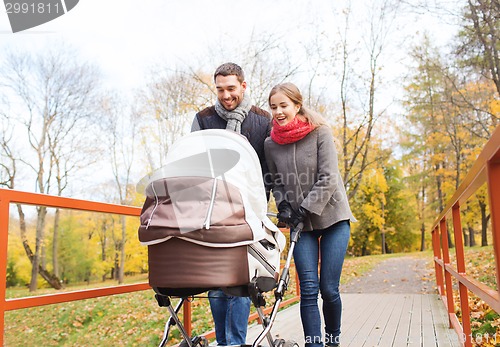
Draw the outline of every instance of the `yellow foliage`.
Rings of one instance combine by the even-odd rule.
[[[496,99],[490,101],[489,108],[490,113],[498,117],[499,115],[500,117],[500,100]]]

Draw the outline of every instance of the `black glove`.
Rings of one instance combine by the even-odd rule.
[[[284,200],[278,205],[278,212],[277,217],[279,221],[288,225],[289,227],[296,228],[299,223],[303,222],[307,214],[307,210],[301,207],[299,207],[297,211],[293,209],[289,202]]]
[[[278,212],[277,217],[279,222],[283,223],[288,225],[291,220],[293,213],[293,209],[288,201],[284,200],[278,205]]]

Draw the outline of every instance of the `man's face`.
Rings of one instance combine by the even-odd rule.
[[[235,75],[230,75],[226,76],[218,75],[215,80],[215,83],[217,91],[217,96],[219,101],[224,108],[229,111],[233,110],[242,102],[244,93],[246,89],[246,83],[244,80],[241,84]]]

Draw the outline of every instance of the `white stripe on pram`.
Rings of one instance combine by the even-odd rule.
[[[158,244],[162,242],[168,241],[170,239],[174,237],[182,240],[200,245],[208,247],[217,248],[224,248],[241,246],[250,245],[263,239],[255,240],[246,240],[238,242],[230,243],[211,243],[183,237],[169,236],[164,238],[141,242],[140,243],[145,246]]]
[[[151,213],[150,217],[146,226],[146,231],[149,227],[151,222],[154,215],[155,211],[157,208],[159,204],[159,200],[155,190],[154,188],[154,184],[152,182],[151,185],[153,192],[155,196],[155,205]]]
[[[265,256],[260,253],[255,247],[252,243],[248,248],[248,253],[253,256],[256,260],[260,262],[263,267],[272,275],[274,276],[274,275],[276,271],[276,267],[275,267],[268,262]]]
[[[209,206],[205,220],[203,224],[203,228],[208,229],[206,230],[210,229],[211,219],[211,217],[215,201],[216,192],[217,188],[217,179],[214,179],[212,188],[210,204]]]

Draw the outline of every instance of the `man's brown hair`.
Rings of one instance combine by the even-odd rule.
[[[234,63],[229,62],[221,65],[217,68],[214,74],[214,82],[218,75],[227,76],[231,75],[235,75],[240,83],[243,83],[244,79],[244,73],[241,67],[238,65]]]

